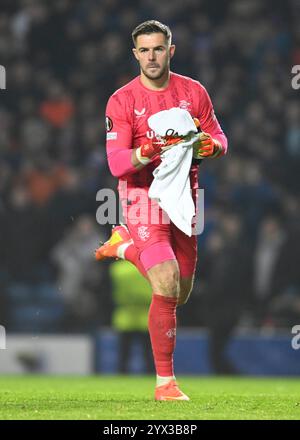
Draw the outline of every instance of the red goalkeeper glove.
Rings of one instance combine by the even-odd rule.
[[[197,159],[199,159],[207,157],[212,157],[210,158],[218,157],[222,152],[222,146],[219,141],[216,140],[212,138],[212,137],[209,133],[201,132],[199,134],[199,138],[193,145],[193,157]]]
[[[193,145],[193,157],[196,159],[201,159],[207,157],[212,157],[210,158],[218,157],[222,153],[223,149],[221,143],[215,139],[208,133],[204,132],[199,132],[199,138]],[[194,118],[195,125],[199,130],[200,124],[198,118]]]
[[[152,139],[146,144],[141,146],[136,149],[136,156],[140,163],[145,165],[151,162],[154,157],[161,154],[183,140],[185,138],[171,134],[160,138],[156,138]]]

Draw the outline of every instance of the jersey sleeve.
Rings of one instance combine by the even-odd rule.
[[[112,95],[109,100],[107,104],[106,111],[106,142],[107,154],[109,155],[117,150],[123,149],[127,149],[132,148],[132,126],[126,105],[125,100],[120,99],[119,95]]]
[[[131,161],[133,140],[132,131],[132,125],[129,111],[126,106],[126,99],[121,99],[117,94],[111,96],[107,104],[106,111],[106,148],[108,163],[111,173],[116,177],[121,177],[127,174],[130,174],[138,171],[133,165]]]
[[[213,108],[212,102],[209,95],[207,91],[204,86],[200,85],[200,96],[198,114],[198,118],[200,122],[201,131],[209,133],[212,137],[220,142],[222,146],[222,154],[226,154],[228,145],[227,138],[222,129],[218,121]]]

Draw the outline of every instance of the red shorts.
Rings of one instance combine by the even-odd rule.
[[[124,218],[139,255],[140,260],[146,271],[158,264],[168,260],[177,260],[179,267],[181,277],[191,277],[195,271],[197,259],[197,239],[196,235],[188,236],[180,230],[172,223],[167,215],[158,205],[156,201],[149,199],[143,203],[122,200]]]

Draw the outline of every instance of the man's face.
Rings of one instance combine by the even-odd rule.
[[[141,69],[144,75],[151,80],[159,79],[169,70],[170,60],[173,56],[175,51],[175,46],[168,43],[163,33],[154,33],[150,34],[145,34],[137,36],[136,46],[133,50],[135,57],[138,61]]]

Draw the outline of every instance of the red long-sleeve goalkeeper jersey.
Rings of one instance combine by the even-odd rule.
[[[152,171],[161,163],[159,156],[141,170],[134,169],[130,161],[131,154],[130,150],[148,142],[155,135],[146,122],[150,116],[162,110],[178,107],[188,110],[193,117],[199,118],[201,130],[210,134],[222,144],[223,154],[227,152],[227,140],[214,113],[211,100],[206,90],[199,82],[187,77],[171,72],[168,87],[159,91],[148,89],[143,85],[139,76],[115,92],[109,99],[106,110],[106,122],[107,136],[106,147],[109,167],[114,176],[126,181],[128,189],[140,187],[146,190],[150,185],[153,179]],[[191,188],[198,188],[198,165],[192,165],[190,174]],[[126,194],[122,194],[123,185],[119,185],[120,197],[126,199]]]

